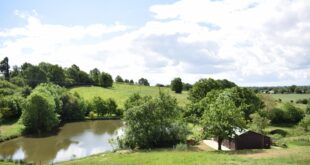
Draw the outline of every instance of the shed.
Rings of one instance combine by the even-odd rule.
[[[222,145],[229,148],[230,149],[238,150],[245,149],[257,149],[270,148],[271,144],[271,138],[262,134],[253,131],[247,130],[238,130],[240,131],[236,131],[236,135],[234,137],[227,139],[225,139],[222,143]]]

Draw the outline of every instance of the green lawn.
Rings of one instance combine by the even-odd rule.
[[[12,139],[12,138],[20,136],[22,133],[23,128],[25,127],[16,120],[15,120],[8,122],[4,122],[4,123],[0,125],[0,142],[8,139]]]
[[[115,99],[119,106],[123,107],[124,103],[127,99],[130,96],[135,93],[139,93],[142,95],[149,95],[154,96],[158,95],[159,91],[164,91],[169,93],[173,96],[177,98],[179,105],[183,106],[188,102],[187,97],[187,92],[183,92],[182,94],[177,94],[170,90],[170,88],[162,87],[161,88],[157,87],[152,87],[136,85],[118,84],[114,83],[112,88],[106,88],[91,86],[93,87],[79,87],[73,88],[72,87],[71,92],[76,92],[80,94],[81,96],[87,100],[91,100],[94,96],[98,96],[104,98],[104,99],[111,98]]]
[[[299,99],[310,99],[310,94],[270,94],[270,96],[271,96],[276,100],[277,100],[281,99],[283,103],[284,102],[290,102],[292,99],[294,102],[297,101]]]

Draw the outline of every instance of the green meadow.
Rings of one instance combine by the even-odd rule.
[[[167,92],[176,98],[179,104],[179,105],[184,106],[187,102],[188,104],[187,95],[188,97],[187,91],[183,91],[182,94],[177,94],[169,89],[171,88],[163,87],[144,86],[140,85],[131,85],[118,83],[114,83],[112,87],[110,88],[105,88],[93,86],[85,87],[79,87],[73,88],[72,87],[71,92],[76,92],[81,95],[84,99],[89,101],[90,100],[94,97],[96,96],[100,97],[104,99],[111,98],[113,98],[121,108],[123,107],[124,103],[132,94],[137,93],[141,94],[143,96],[149,95],[150,96],[156,96],[158,95],[160,91]]]

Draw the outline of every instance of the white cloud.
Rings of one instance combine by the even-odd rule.
[[[296,1],[284,0],[252,0],[248,1],[240,0],[224,0],[220,1],[202,0],[181,0],[175,3],[164,5],[154,5],[150,9],[154,17],[143,26],[135,29],[118,23],[112,25],[96,24],[85,26],[70,26],[47,24],[43,23],[35,11],[30,14],[15,11],[18,16],[28,21],[24,27],[16,27],[0,31],[0,57],[9,56],[11,63],[19,65],[25,61],[36,63],[43,61],[58,63],[64,66],[68,66],[74,63],[86,71],[96,67],[111,73],[115,76],[119,74],[126,78],[135,78],[146,77],[153,83],[169,83],[171,79],[180,75],[185,81],[193,83],[199,78],[207,77],[220,78],[226,78],[236,82],[241,85],[277,85],[310,84],[310,33],[310,2],[305,0]]]

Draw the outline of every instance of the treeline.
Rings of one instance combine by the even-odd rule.
[[[292,85],[290,86],[286,86],[268,87],[246,87],[250,89],[251,89],[256,93],[276,94],[294,94],[292,93],[299,94],[303,94],[310,93],[310,86],[300,86]]]
[[[58,65],[42,62],[37,65],[34,65],[29,63],[25,63],[20,66],[14,66],[11,68],[9,64],[9,60],[6,56],[0,63],[0,72],[3,75],[4,79],[18,86],[28,86],[34,88],[41,83],[47,83],[49,82],[60,86],[67,87],[90,85],[105,87],[112,87],[114,81],[113,80],[112,75],[106,72],[103,72],[96,68],[92,69],[89,73],[87,73],[74,64],[68,68],[64,68]],[[149,86],[150,84],[146,78],[140,78],[136,84],[133,80],[124,79],[116,75],[115,82],[131,84],[135,84]]]

